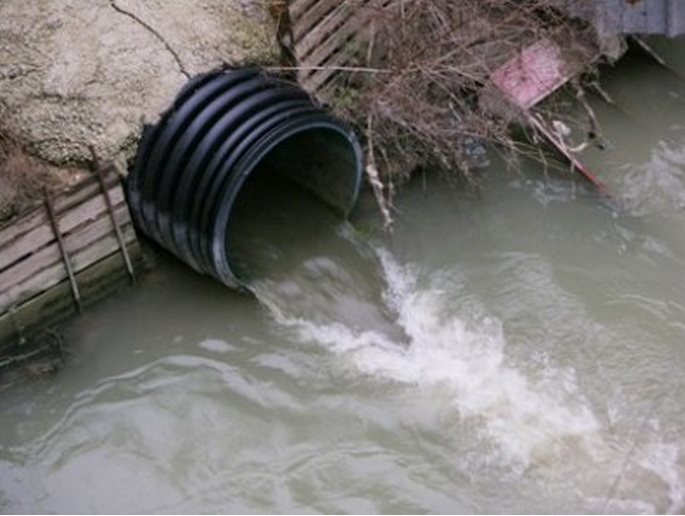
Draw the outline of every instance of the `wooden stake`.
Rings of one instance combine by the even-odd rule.
[[[99,185],[106,204],[107,209],[115,231],[116,236],[128,275],[132,283],[135,283],[135,275],[133,266],[119,225],[117,221],[109,194],[103,177],[102,172],[97,155],[93,146],[90,144],[89,149],[91,153],[93,162],[93,169],[98,180]]]
[[[78,287],[70,260],[66,250],[58,222],[55,215],[50,196],[49,195],[47,189],[44,189],[45,205],[54,235],[55,235],[60,253],[67,272],[73,297],[76,307],[78,313],[81,313],[82,309],[80,295]]]

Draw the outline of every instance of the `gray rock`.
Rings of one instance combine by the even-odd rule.
[[[143,123],[154,123],[189,77],[227,63],[232,64],[273,61],[279,53],[268,15],[254,4],[241,0],[1,0],[0,5],[0,117],[6,117],[28,142],[30,153],[56,164],[78,164],[90,160],[89,145],[93,145],[100,158],[125,163],[134,153]]]

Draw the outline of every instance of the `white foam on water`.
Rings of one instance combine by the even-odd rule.
[[[592,448],[598,436],[599,426],[587,403],[580,394],[573,373],[566,371],[552,372],[537,386],[522,373],[506,363],[504,350],[506,342],[500,321],[477,306],[455,306],[459,285],[451,284],[448,275],[438,274],[421,283],[416,273],[396,262],[388,251],[380,249],[378,254],[387,285],[383,298],[388,310],[397,314],[396,323],[407,337],[407,342],[394,340],[386,334],[371,330],[357,330],[336,321],[321,324],[315,317],[300,313],[289,301],[268,296],[260,296],[279,324],[292,330],[305,342],[315,342],[351,362],[359,372],[379,380],[395,382],[425,389],[436,388],[449,393],[449,401],[461,418],[476,418],[482,422],[484,436],[495,443],[507,462],[525,467],[533,463],[546,462],[550,453],[559,453],[570,447]]]
[[[536,361],[535,377],[512,364],[506,356],[507,341],[501,322],[471,296],[456,270],[443,270],[426,274],[401,264],[386,249],[375,249],[386,286],[381,296],[385,313],[395,314],[393,323],[401,330],[395,333],[350,324],[345,317],[337,319],[329,307],[316,308],[320,303],[297,303],[303,292],[325,287],[311,282],[300,286],[296,299],[288,298],[287,290],[266,280],[255,285],[255,291],[277,324],[301,342],[323,347],[360,374],[377,382],[390,382],[405,386],[434,404],[436,400],[477,432],[484,464],[500,463],[519,473],[532,468],[547,481],[576,490],[594,510],[626,512],[680,512],[685,504],[685,455],[679,445],[662,441],[658,431],[637,438],[636,444],[612,435],[611,429],[603,428],[581,390],[574,370],[555,366],[552,360]],[[328,275],[326,281],[340,282],[337,286],[326,285],[328,292],[352,291],[354,287],[346,287],[347,275],[341,273]],[[290,285],[304,281],[295,269],[288,280]],[[648,482],[653,496],[646,496],[644,487]],[[302,274],[307,275],[307,265],[302,264]]]

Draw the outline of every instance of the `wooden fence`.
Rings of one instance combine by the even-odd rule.
[[[0,229],[0,351],[24,340],[26,336],[80,310],[85,305],[101,297],[124,279],[134,280],[134,269],[140,262],[141,254],[129,213],[120,179],[112,167],[98,171],[72,189],[53,198],[46,196],[43,205]]]
[[[290,26],[292,33],[292,48],[298,69],[298,81],[305,90],[322,98],[327,98],[331,92],[327,91],[326,86],[339,68],[347,66],[358,66],[362,60],[359,56],[364,53],[373,30],[370,22],[376,10],[390,4],[391,0],[290,0],[289,7]]]

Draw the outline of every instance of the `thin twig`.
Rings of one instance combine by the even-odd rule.
[[[342,72],[378,74],[390,74],[394,72],[392,70],[357,66],[334,66],[330,65],[320,66],[315,66],[304,65],[300,66],[274,66],[264,67],[265,71],[276,72],[299,71],[315,71],[328,70]]]
[[[373,139],[373,119],[370,115],[367,120],[367,157],[365,171],[371,185],[380,211],[383,217],[385,229],[390,231],[393,225],[393,221],[389,205],[383,193],[384,185],[380,179],[375,157]]]

